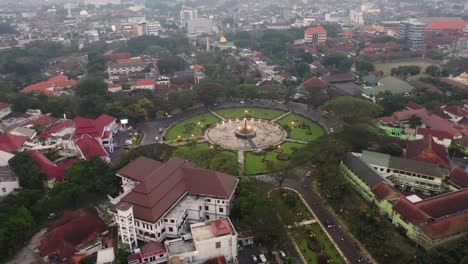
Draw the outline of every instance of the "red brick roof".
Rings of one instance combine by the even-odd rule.
[[[152,84],[152,86],[156,85],[156,80],[154,79],[142,79],[144,80],[140,80],[134,83],[131,87],[147,86],[151,86]]]
[[[75,137],[77,138],[83,135],[87,134],[95,138],[103,136],[104,130],[105,127],[116,121],[116,118],[105,114],[101,114],[97,119],[92,119],[80,117],[76,117],[73,121],[75,125]]]
[[[211,222],[210,225],[212,230],[216,237],[217,236],[221,236],[229,234],[233,233],[232,232],[231,226],[228,220],[226,219],[221,219]]]
[[[66,161],[59,165],[57,165],[48,159],[45,155],[38,151],[31,151],[30,153],[33,158],[37,163],[39,167],[40,171],[47,175],[48,180],[54,180],[58,181],[62,180],[66,177],[67,173],[66,170],[71,167],[74,163],[78,161],[78,159],[71,159]]]
[[[30,85],[26,87],[21,90],[22,93],[35,92],[42,92],[46,94],[47,95],[52,95],[55,93],[54,89],[60,89],[73,86],[76,85],[77,81],[68,79],[68,77],[64,75],[58,75],[56,76],[49,79],[49,80]]]
[[[414,224],[417,224],[425,222],[430,219],[431,219],[431,216],[430,216],[420,209],[415,206],[409,200],[404,197],[402,197],[397,201],[393,207],[394,210],[399,213],[402,217],[408,221],[409,221]]]
[[[0,109],[4,109],[12,106],[13,105],[4,102],[0,102]]]
[[[28,140],[28,136],[19,136],[7,133],[1,136],[0,137],[0,150],[7,152],[12,152],[16,151],[22,147],[24,143]]]
[[[327,33],[326,29],[322,26],[316,26],[318,27],[313,27],[309,28],[304,31],[305,34],[309,34],[318,33],[318,34],[323,33]]]
[[[420,140],[410,141],[407,142],[406,153],[406,158],[411,159],[433,163],[439,166],[444,167],[448,167],[448,152],[446,148],[442,145],[437,144],[431,137],[426,137]]]
[[[162,165],[164,163],[142,156],[140,156],[135,160],[130,163],[126,166],[118,171],[118,174],[131,179],[142,182],[146,176],[149,174],[147,173],[154,171]]]
[[[468,231],[468,211],[466,211],[447,218],[438,219],[435,221],[425,224],[422,228],[423,232],[433,239],[437,239],[458,234],[459,233]]]
[[[445,131],[435,130],[434,129],[418,127],[416,131],[416,133],[420,135],[424,135],[426,137],[435,137],[439,139],[451,139],[455,138],[449,133]]]
[[[456,184],[462,187],[463,188],[467,188],[468,186],[468,172],[466,172],[464,168],[462,168],[458,167],[453,170],[450,175],[450,180],[451,180]]]
[[[468,209],[468,189],[464,189],[464,190],[453,192],[447,194],[441,195],[424,200],[415,204],[415,206],[429,215],[434,218],[438,218],[453,214],[459,212],[464,211]]]
[[[151,241],[145,244],[140,248],[141,258],[144,258],[145,255],[148,255],[158,253],[158,254],[166,252],[166,249],[164,244],[160,242],[155,241]]]
[[[324,80],[320,78],[316,77],[312,77],[300,84],[302,85],[299,86],[306,87],[312,87],[323,88],[327,86],[328,85],[327,81]]]
[[[54,133],[56,133],[60,131],[65,128],[68,128],[74,126],[74,124],[73,120],[66,120],[64,121],[59,123],[55,125],[49,129],[42,132],[39,136],[39,137],[43,138],[47,138],[51,136]]]
[[[424,107],[424,106],[417,103],[411,100],[411,102],[410,100],[407,104],[407,108],[412,109],[410,110],[423,109]]]
[[[428,24],[426,28],[426,29],[431,30],[463,30],[464,26],[468,25],[468,21],[435,21],[433,22]]]
[[[226,199],[230,198],[234,191],[237,182],[237,178],[233,176],[210,170],[202,169],[198,168],[193,164],[188,161],[177,158],[172,158],[160,166],[153,162],[147,159],[139,159],[138,164],[150,168],[154,167],[155,169],[151,171],[147,171],[147,175],[138,175],[142,172],[133,174],[138,176],[133,176],[144,179],[134,189],[120,201],[127,202],[133,205],[135,217],[148,221],[153,222],[163,216],[173,205],[176,202],[187,193],[217,197]],[[132,162],[121,170],[122,174],[127,174],[122,172],[128,171],[136,166]],[[146,161],[149,165],[144,165]]]
[[[374,193],[378,200],[394,199],[395,198],[401,197],[401,194],[394,188],[388,184],[384,182],[382,182],[372,188],[372,192]]]
[[[92,208],[88,208],[70,212],[66,212],[63,217],[59,220],[50,224],[47,232],[42,238],[38,247],[41,256],[48,256],[57,254],[60,259],[71,257],[75,253],[80,250],[79,245],[95,240],[99,235],[107,229],[106,225],[100,218],[96,210]]]
[[[93,137],[87,134],[85,134],[76,140],[76,144],[85,158],[86,159],[88,159],[94,156],[103,157],[107,157],[108,155],[107,151],[102,146],[99,141],[98,141]]]

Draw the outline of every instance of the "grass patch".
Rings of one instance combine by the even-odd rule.
[[[315,140],[321,136],[325,133],[323,129],[320,125],[315,122],[311,120],[296,114],[291,114],[277,121],[277,123],[287,130],[289,135],[289,138],[308,142]]]
[[[345,263],[339,253],[318,224],[311,224],[313,225],[304,226],[296,228],[293,232],[293,236],[301,251],[304,256],[309,264],[311,263],[313,264],[318,263],[318,259],[319,255],[324,255],[327,259],[332,261],[329,263]]]
[[[178,146],[173,150],[172,155],[175,156],[182,158],[188,158],[192,152],[201,151],[206,151],[210,149],[210,144],[206,143],[197,143],[199,144],[195,144],[191,147],[188,145]],[[232,158],[237,160],[237,154],[234,152],[229,150],[221,149],[216,149],[211,151],[215,151],[218,153],[224,153],[229,155],[233,157]]]
[[[242,118],[247,116],[250,117],[262,119],[271,120],[285,113],[284,111],[272,109],[262,108],[228,108],[226,109],[222,109],[215,111],[219,114],[228,119],[238,118]]]
[[[267,165],[267,161],[273,161],[278,169],[286,168],[290,161],[284,160],[278,160],[277,157],[280,153],[274,150],[264,152],[263,154],[258,154],[250,152],[246,152],[244,155],[244,173],[247,175],[263,174],[271,172]],[[287,154],[291,156],[295,149],[299,149],[305,146],[303,144],[290,142],[286,142],[281,145],[281,152]]]
[[[275,206],[275,209],[281,218],[284,224],[289,225],[312,219],[313,218],[310,212],[306,206],[300,198],[299,195],[292,191],[283,189],[282,191],[278,190],[275,190],[270,193],[270,198]]]
[[[439,67],[441,63],[442,62],[433,60],[427,59],[417,58],[415,58],[411,59],[401,59],[393,61],[378,63],[374,63],[375,69],[377,71],[382,71],[386,77],[391,75],[391,69],[393,68],[397,68],[400,66],[407,66],[416,65],[421,67],[421,71],[424,72],[425,68],[431,65],[439,65]]]
[[[220,120],[215,116],[210,113],[204,113],[181,121],[172,126],[165,134],[165,140],[174,140],[181,139],[193,137],[201,137],[206,128],[214,124]]]

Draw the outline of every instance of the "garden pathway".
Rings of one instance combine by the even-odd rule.
[[[243,176],[244,170],[244,163],[245,161],[244,156],[244,152],[243,150],[239,150],[238,153],[239,172],[239,175],[242,176]]]
[[[291,142],[303,144],[307,144],[310,142],[298,140],[287,138],[283,141],[290,142]]]
[[[224,121],[227,119],[216,112],[210,109],[210,113],[222,120]]]
[[[292,112],[293,111],[289,111],[271,120],[273,122],[275,122],[291,114]]]

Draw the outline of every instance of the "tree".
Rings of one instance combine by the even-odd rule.
[[[160,58],[157,62],[157,66],[161,74],[170,74],[179,71],[185,70],[186,66],[185,61],[181,58],[178,56],[172,55],[170,56],[165,56]]]
[[[130,254],[130,252],[127,245],[121,244],[119,244],[118,248],[115,254],[115,258],[112,264],[124,264],[128,263],[128,259],[127,259]]]
[[[373,71],[375,69],[373,63],[368,60],[364,59],[359,59],[361,60],[356,61],[356,66],[355,66],[357,71],[364,75],[368,73],[369,72]]]
[[[309,64],[305,63],[301,62],[303,63],[299,63],[295,64],[295,71],[299,77],[304,78],[306,78],[310,76],[310,68]]]
[[[15,155],[9,162],[10,166],[15,173],[19,180],[21,187],[29,189],[33,189],[44,190],[44,183],[47,177],[40,171],[39,167],[36,162],[28,152],[24,151],[25,152],[20,152]]]
[[[403,152],[401,147],[400,146],[400,145],[393,143],[389,143],[391,144],[385,144],[380,147],[378,151],[379,152],[387,154],[392,156],[399,157],[401,156],[402,152]]]
[[[421,118],[419,116],[412,114],[414,115],[410,116],[409,123],[411,128],[417,128],[420,124],[421,126]]]
[[[342,97],[337,97],[332,100],[325,103],[321,108],[341,118],[346,122],[351,123],[362,122],[366,122],[372,118],[376,117],[382,113],[383,109],[382,107],[368,100],[349,96],[340,96]]]
[[[432,65],[428,66],[425,70],[425,73],[433,77],[437,77],[441,75],[441,71],[439,67],[436,65]]]
[[[255,85],[257,84],[240,84],[235,87],[235,91],[234,93],[236,97],[246,99],[253,99],[258,98],[259,91],[257,86]]]
[[[293,169],[291,168],[280,170],[279,169],[277,165],[271,162],[269,162],[270,165],[267,164],[267,166],[272,166],[272,168],[269,168],[269,171],[275,171],[271,175],[276,181],[281,192],[282,192],[282,187],[285,180],[289,178],[292,178],[294,174],[293,173]]]
[[[105,95],[107,92],[107,86],[104,81],[103,79],[94,77],[90,77],[92,78],[87,78],[79,81],[76,86],[76,94],[80,96],[97,95]]]
[[[339,52],[334,52],[324,58],[322,63],[324,66],[332,68],[339,72],[345,72],[349,71],[353,63],[353,62],[345,53]]]
[[[116,167],[121,168],[140,156],[142,156],[163,162],[167,161],[172,154],[174,147],[164,144],[160,144],[156,143],[150,145],[140,146],[132,149],[126,153],[120,162]]]
[[[204,104],[208,106],[215,104],[218,100],[224,97],[226,93],[226,88],[225,90],[224,86],[219,83],[214,82],[210,81],[204,81],[194,87],[194,89],[197,95],[199,100]]]

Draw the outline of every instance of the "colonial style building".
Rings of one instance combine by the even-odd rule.
[[[321,44],[326,42],[327,36],[327,32],[325,28],[321,26],[319,26],[315,27],[309,28],[304,31],[304,41],[311,44],[316,45]]]
[[[445,244],[468,235],[468,189],[459,189],[453,188],[451,192],[424,199],[414,195],[407,196],[395,188],[390,175],[379,174],[390,168],[400,174],[400,179],[408,178],[421,180],[423,176],[438,173],[445,174],[444,170],[437,169],[433,172],[428,172],[426,168],[422,170],[416,166],[412,168],[408,165],[398,170],[393,166],[388,165],[376,160],[383,157],[366,158],[354,153],[347,153],[342,159],[341,170],[345,177],[365,199],[377,205],[382,215],[386,215],[395,226],[403,229],[408,237],[426,249]],[[372,166],[365,162],[376,164]],[[420,171],[415,173],[410,171]],[[433,179],[423,179],[427,181]]]
[[[229,217],[231,209],[231,204],[238,181],[236,177],[218,172],[199,168],[188,161],[173,157],[164,163],[144,157],[140,157],[120,170],[116,175],[122,179],[123,193],[110,201],[115,205],[112,212],[119,227],[119,233],[123,242],[134,248],[137,240],[146,241],[162,241],[168,238],[179,238],[181,234],[187,231],[188,224]]]

